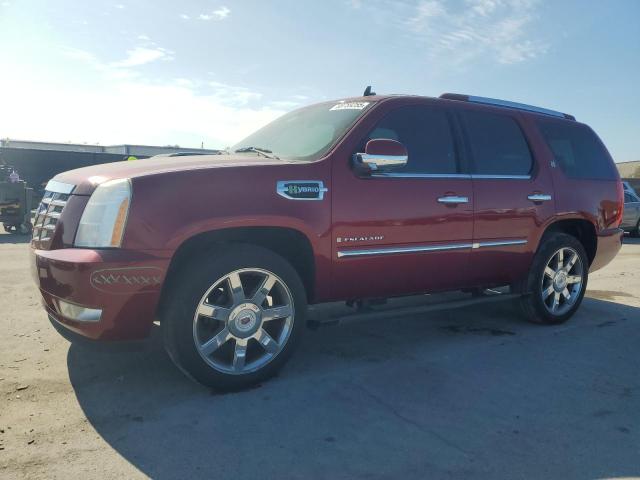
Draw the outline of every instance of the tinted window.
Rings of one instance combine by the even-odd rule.
[[[635,199],[629,193],[625,193],[624,195],[625,201],[624,199],[625,203],[631,203],[635,201]]]
[[[568,177],[575,178],[608,179],[617,179],[616,174],[609,156],[594,132],[588,127],[574,122],[564,121],[543,120],[538,123],[547,143],[554,155],[556,163]]]
[[[514,119],[509,116],[487,112],[471,111],[466,111],[461,114],[467,132],[474,163],[474,173],[489,175],[528,175],[532,168],[532,158],[528,145],[520,128]]]
[[[396,109],[386,115],[370,133],[367,140],[383,138],[392,139],[400,142],[407,148],[409,157],[408,165],[401,171],[411,173],[446,174],[458,173],[454,142],[450,124],[446,112],[442,109],[424,106],[410,106]]]

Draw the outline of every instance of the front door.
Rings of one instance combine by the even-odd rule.
[[[332,294],[335,299],[391,296],[462,287],[466,281],[473,229],[473,197],[471,180],[462,170],[450,117],[446,110],[423,101],[381,112],[353,151],[343,153],[343,158],[336,157],[333,170],[332,215],[334,228],[332,234],[333,275]],[[374,138],[387,138],[399,141],[407,148],[409,158],[407,166],[399,170],[360,177],[351,169],[349,156],[363,149],[367,141]]]

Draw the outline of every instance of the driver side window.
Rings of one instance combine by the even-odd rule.
[[[424,106],[404,106],[396,109],[388,113],[374,128],[367,137],[366,141],[373,139],[389,139],[398,141],[406,147],[409,159],[406,166],[397,173],[438,174],[457,174],[459,170],[452,130],[448,115],[445,110],[436,107]]]

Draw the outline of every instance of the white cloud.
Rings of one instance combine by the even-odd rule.
[[[537,0],[465,0],[468,7],[459,12],[448,11],[443,8],[435,20],[439,28],[430,31],[422,30],[427,39],[437,42],[433,53],[449,56],[462,52],[459,56],[459,64],[476,59],[488,57],[502,64],[513,64],[534,58],[544,53],[548,48],[545,43],[535,38],[535,33],[531,27],[536,17],[534,9]]]
[[[200,14],[198,18],[205,21],[214,20],[220,20],[224,19],[228,17],[231,11],[228,7],[223,6],[208,14]]]
[[[137,38],[139,40],[145,41],[149,41],[151,39],[146,35],[138,35]]]
[[[466,0],[461,4],[455,4],[441,0],[422,0],[416,3],[396,2],[392,0],[373,0],[364,11],[368,12],[376,22],[394,25],[401,34],[409,36],[412,41],[420,43],[429,57],[438,60],[444,65],[463,67],[471,61],[491,61],[504,64],[514,64],[535,58],[545,53],[548,48],[547,43],[540,39],[535,29],[536,11],[538,0]]]
[[[127,51],[127,57],[123,60],[111,63],[110,66],[117,68],[123,68],[139,66],[153,62],[161,59],[166,60],[172,60],[173,58],[172,52],[166,49],[159,47],[155,48],[137,47]]]
[[[245,87],[233,86],[218,82],[213,81],[208,84],[214,92],[213,95],[217,98],[220,103],[227,105],[240,106],[244,106],[253,101],[260,100],[263,94],[251,90]]]
[[[126,7],[122,4],[116,4],[113,6],[117,9],[123,9]]]
[[[189,20],[190,18],[190,16],[186,14],[185,15],[184,13],[179,15],[181,19],[185,20]]]

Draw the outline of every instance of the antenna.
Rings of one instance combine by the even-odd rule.
[[[366,87],[364,91],[363,96],[372,96],[376,95],[376,93],[372,91],[372,87],[370,85]]]

